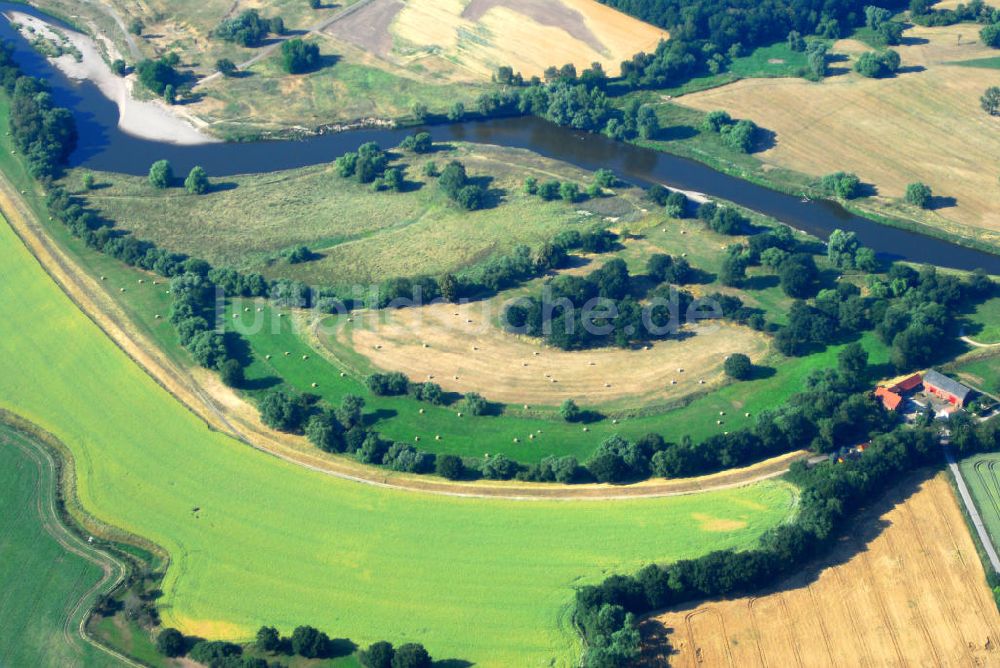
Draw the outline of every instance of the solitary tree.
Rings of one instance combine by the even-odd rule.
[[[184,637],[177,629],[171,628],[166,628],[158,635],[156,643],[157,649],[163,655],[171,658],[181,656],[184,652]]]
[[[578,420],[581,415],[581,411],[577,404],[571,399],[566,399],[560,407],[560,414],[565,421],[570,422]]]
[[[747,355],[740,353],[734,353],[725,359],[724,368],[725,372],[729,377],[740,380],[748,379],[752,375],[753,369],[753,365],[750,359]]]
[[[905,201],[913,205],[924,209],[929,208],[931,202],[932,194],[930,187],[923,183],[919,182],[908,184],[905,194]]]
[[[194,166],[185,180],[185,187],[188,192],[192,194],[205,194],[209,189],[210,185],[206,171],[200,166]]]
[[[304,73],[316,69],[320,61],[319,46],[312,43],[307,43],[300,39],[296,38],[285,41],[281,46],[282,65],[286,72],[293,74]]]
[[[148,177],[149,183],[153,186],[161,189],[168,188],[172,183],[174,178],[171,163],[166,160],[160,160],[152,163]]]
[[[216,70],[226,77],[234,76],[237,72],[237,68],[233,61],[227,58],[223,58],[216,61]]]
[[[983,43],[994,48],[1000,48],[1000,22],[987,25],[980,30],[980,37]]]
[[[987,89],[981,98],[981,105],[984,111],[993,116],[1000,115],[1000,87],[993,86]]]

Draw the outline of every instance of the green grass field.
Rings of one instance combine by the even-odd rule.
[[[627,222],[641,216],[640,189],[622,190],[620,195],[573,204],[546,201],[523,193],[522,182],[529,175],[541,181],[557,176],[585,185],[592,179],[589,173],[523,150],[484,146],[459,145],[427,155],[401,153],[395,164],[406,164],[407,192],[372,192],[370,186],[337,176],[332,164],[274,173],[219,179],[219,190],[197,197],[178,189],[157,190],[146,179],[106,173],[94,174],[100,187],[85,193],[88,203],[119,226],[168,249],[201,257],[217,265],[260,271],[272,277],[291,277],[314,284],[365,285],[392,277],[451,272],[522,243],[537,246],[564,229],[586,229],[609,215]],[[466,213],[447,199],[432,179],[423,175],[424,163],[433,159],[440,167],[454,158],[463,161],[472,177],[492,177],[489,187],[504,194],[498,206]],[[293,266],[280,257],[281,251],[301,243],[323,257]],[[79,170],[67,178],[67,185],[77,191],[83,174]]]
[[[43,466],[41,456],[32,453],[31,446],[18,434],[0,426],[0,562],[3,566],[0,570],[0,666],[110,666],[119,664],[106,654],[83,642],[75,632],[80,617],[73,608],[101,578],[101,567],[63,548],[45,528],[53,526],[55,518],[49,510],[53,489],[52,470]]]
[[[971,384],[996,396],[1000,396],[1000,349],[971,355],[966,359],[955,364],[952,369],[960,378]]]
[[[975,307],[975,311],[965,318],[970,323],[966,328],[966,333],[975,341],[988,344],[1000,343],[1000,297],[995,297]]]
[[[764,529],[786,519],[794,508],[794,490],[779,482],[702,495],[633,502],[526,503],[437,497],[377,489],[324,476],[277,460],[210,430],[163,391],[80,314],[33,261],[8,227],[2,226],[0,245],[6,279],[0,285],[7,335],[0,339],[0,405],[38,424],[66,443],[74,456],[80,502],[93,516],[158,543],[172,555],[160,602],[165,622],[205,636],[247,638],[260,623],[274,623],[287,632],[296,624],[310,623],[363,644],[380,638],[424,641],[435,656],[461,658],[483,665],[569,665],[579,648],[566,617],[574,585],[599,579],[608,573],[633,571],[650,560],[671,560],[729,546],[749,545]]]
[[[1000,69],[1000,56],[996,57],[973,59],[962,61],[953,62],[948,64],[957,66],[978,68],[995,69]]]
[[[1000,454],[995,453],[978,454],[961,461],[959,465],[988,532],[995,546],[1000,546]]]

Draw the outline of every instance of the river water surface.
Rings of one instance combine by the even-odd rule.
[[[982,268],[993,274],[1000,274],[1000,257],[925,235],[881,225],[851,213],[834,202],[814,201],[810,202],[741,180],[687,159],[615,141],[603,136],[570,130],[534,117],[512,118],[438,125],[428,128],[436,141],[467,141],[523,148],[588,169],[611,168],[623,179],[642,185],[656,183],[729,200],[825,239],[835,229],[855,231],[862,242],[884,257],[968,270]],[[145,175],[154,160],[169,159],[177,173],[186,173],[193,165],[202,165],[211,176],[266,172],[329,162],[366,141],[375,141],[384,147],[394,146],[415,129],[375,129],[317,135],[308,139],[243,143],[214,143],[192,146],[182,146],[141,139],[118,130],[118,108],[90,81],[71,81],[31,48],[6,21],[0,21],[0,37],[10,41],[16,48],[18,61],[27,73],[47,79],[59,104],[75,111],[80,137],[78,148],[70,158],[73,165],[137,175]],[[0,11],[23,11],[58,24],[49,16],[20,4],[0,3]]]

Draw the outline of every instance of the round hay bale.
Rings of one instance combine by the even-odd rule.
[[[583,427],[583,432],[589,432],[589,427]]]
[[[310,384],[312,388],[317,388],[318,386],[318,384],[314,382]]]
[[[678,382],[674,379],[673,378],[670,382],[671,385],[676,385],[677,383]]]
[[[304,360],[306,360],[310,357],[307,355],[303,355],[302,358]]]
[[[425,413],[425,409],[424,408],[420,408],[418,412],[422,415],[423,414]]]
[[[106,280],[106,276],[102,275],[101,277],[100,275],[100,280],[104,281]]]
[[[340,377],[346,377],[346,372],[340,372]]]
[[[375,347],[376,350],[380,350],[382,347],[382,345],[380,344],[376,344]]]
[[[419,442],[420,441],[420,437],[419,436],[415,436],[414,439],[415,442]]]
[[[425,349],[430,347],[429,344],[423,342],[422,347],[425,348]]]
[[[251,311],[250,307],[245,307],[244,310],[244,312],[249,312]]]
[[[705,382],[703,379],[700,379],[698,383],[702,385],[706,383]]]
[[[441,440],[441,436],[439,435],[435,435],[435,439],[436,441],[440,441]]]
[[[534,352],[533,353],[534,356],[539,356],[540,354],[540,352],[536,351]]]
[[[435,377],[431,374],[428,374],[427,377],[430,380],[434,378]]]
[[[279,312],[278,315],[279,318],[282,318],[284,314]]]
[[[613,419],[611,423],[617,425],[618,423],[618,419]]]
[[[717,420],[717,425],[721,425],[722,424],[722,420]]]
[[[746,412],[745,415],[746,418],[749,418],[751,416],[750,412]]]
[[[552,378],[551,380],[550,378],[551,383],[557,383],[558,381],[556,379]]]
[[[138,279],[138,282],[139,284],[143,284],[144,283],[144,279]]]
[[[723,435],[727,435],[730,433],[727,431],[722,432],[725,434]]]
[[[686,230],[681,230],[681,234],[684,235],[686,234]]]
[[[457,374],[455,377],[454,375],[454,380],[459,380],[459,376]]]
[[[457,412],[457,417],[461,418],[462,416],[463,418],[463,413],[461,412]]]
[[[235,319],[239,317],[240,316],[236,313],[234,313],[233,315],[232,313],[232,318]]]
[[[722,416],[726,415],[725,414],[725,411],[720,411],[719,415]]]
[[[122,293],[126,292],[126,290],[123,286],[121,289],[120,287],[120,292]]]
[[[521,440],[517,437],[514,437],[513,439],[513,443],[519,443],[520,441]],[[488,459],[488,454],[487,457]]]
[[[679,373],[683,373],[684,371],[684,369],[682,368],[678,368],[677,371]]]
[[[285,351],[284,354],[284,356],[290,356],[290,351]]]
[[[529,405],[528,404],[524,404],[523,407],[524,410],[528,410],[529,409]]]
[[[353,319],[354,318],[351,317],[347,318],[347,322],[351,323],[352,321],[353,323]]]
[[[264,356],[266,360],[270,360],[272,356],[269,354],[268,354]]]
[[[154,319],[161,319],[161,316],[159,314],[155,314],[157,315],[154,315]]]
[[[611,387],[611,383],[605,383],[605,388],[609,388]]]
[[[535,434],[529,434],[529,439],[533,439],[532,440],[535,438]]]

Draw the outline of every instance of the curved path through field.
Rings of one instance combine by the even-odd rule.
[[[517,500],[557,499],[627,499],[675,496],[736,487],[779,476],[786,471],[791,463],[807,456],[806,451],[796,451],[749,466],[695,478],[647,481],[627,486],[596,485],[569,485],[480,481],[465,483],[414,475],[401,474],[363,465],[343,457],[336,458],[323,454],[297,438],[268,429],[260,421],[256,410],[238,396],[222,387],[212,373],[193,374],[175,363],[135,325],[98,282],[85,271],[47,235],[41,223],[6,176],[0,173],[0,209],[15,232],[43,268],[78,307],[121,349],[159,384],[213,429],[229,434],[250,446],[285,460],[325,474],[369,485],[461,497],[490,497]]]
[[[86,622],[98,596],[113,591],[124,581],[127,573],[127,566],[110,554],[89,544],[63,522],[57,508],[59,478],[57,462],[50,451],[30,437],[17,438],[0,431],[0,446],[16,448],[37,468],[38,475],[35,493],[35,511],[44,531],[66,551],[98,566],[102,572],[101,578],[92,586],[85,591],[78,601],[66,603],[67,612],[62,631],[64,641],[68,647],[78,647],[81,641],[107,655],[113,662],[137,667],[142,665],[92,639],[86,631]]]

